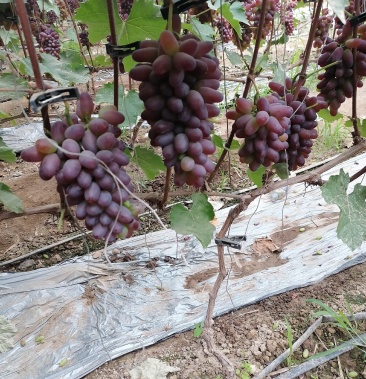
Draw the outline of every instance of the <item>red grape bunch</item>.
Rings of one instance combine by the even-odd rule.
[[[280,152],[288,148],[288,137],[287,133],[290,125],[290,117],[293,113],[293,109],[286,105],[285,101],[281,100],[278,97],[270,95],[257,99],[256,104],[249,100],[244,98],[237,99],[236,106],[236,110],[231,110],[227,112],[227,118],[235,120],[233,127],[236,133],[236,137],[245,139],[243,144],[239,151],[240,162],[248,163],[251,171],[255,171],[262,165],[268,167],[273,163],[277,163],[280,158]]]
[[[281,22],[284,26],[285,30],[285,34],[289,36],[293,34],[294,30],[294,18],[293,11],[294,9],[297,5],[297,0],[289,0],[285,2],[284,2],[281,7],[281,15],[280,13]]]
[[[254,33],[256,33],[256,29],[259,24],[261,13],[263,12],[262,5],[262,0],[249,0],[242,4],[245,7],[246,15],[251,24],[250,24],[254,29]],[[279,0],[269,0],[266,7],[265,12],[266,12],[264,28],[263,27],[262,38],[265,39],[269,35],[272,29],[273,22],[274,16],[279,9]]]
[[[321,48],[328,35],[329,29],[331,28],[333,21],[333,15],[329,14],[329,12],[328,8],[324,8],[326,9],[322,9],[322,15],[319,17],[315,34],[313,45],[314,48]]]
[[[220,109],[212,103],[223,101],[223,95],[218,91],[221,74],[217,58],[209,54],[213,47],[212,42],[202,41],[190,34],[184,35],[179,39],[170,31],[166,30],[161,33],[159,40],[146,40],[141,42],[140,49],[133,52],[132,57],[139,64],[130,71],[131,78],[142,82],[139,87],[139,95],[146,108],[141,115],[151,126],[149,133],[152,146],[161,146],[166,167],[174,167],[174,181],[177,186],[185,184],[202,187],[207,172],[213,172],[214,164],[208,156],[215,151],[215,147],[211,140],[210,134],[213,129],[213,124],[209,119],[219,115]]]
[[[247,24],[240,22],[241,30],[241,38],[240,40],[236,34],[237,33],[233,33],[233,43],[240,48],[245,49],[249,47],[253,34],[256,35],[258,24],[259,26],[260,17],[262,10],[262,0],[248,0],[243,2],[243,7],[245,11],[249,24]],[[272,29],[274,17],[275,13],[279,11],[279,0],[270,0],[267,2],[266,11],[265,22],[264,26],[262,30],[262,34],[261,38],[264,39],[269,35]]]
[[[116,138],[120,137],[121,131],[118,125],[124,121],[124,116],[113,106],[102,107],[99,113],[99,117],[91,118],[94,107],[93,101],[88,93],[81,93],[76,109],[76,114],[71,114],[63,120],[52,122],[49,138],[42,138],[36,141],[35,145],[25,150],[21,154],[22,159],[31,162],[41,162],[39,169],[39,175],[44,181],[56,177],[57,189],[69,206],[76,206],[75,215],[78,220],[85,220],[86,229],[92,230],[93,236],[98,239],[108,239],[111,243],[117,238],[128,238],[140,226],[137,217],[140,210],[138,204],[129,198],[133,188],[129,177],[124,168],[129,162],[129,158],[124,154],[125,144]]]
[[[126,21],[131,11],[133,3],[133,0],[118,0],[118,11],[120,16],[123,21]]]
[[[48,24],[55,24],[57,22],[58,18],[57,14],[52,10],[46,12],[46,20]]]
[[[219,15],[218,15],[214,21],[214,25],[217,29],[219,33],[220,37],[220,38],[224,43],[228,43],[232,38],[233,36],[233,31],[231,26],[229,22],[223,17]]]
[[[89,48],[91,47],[91,44],[88,37],[89,36],[89,32],[87,30],[87,25],[85,24],[79,24],[80,28],[81,28],[81,32],[79,33],[79,37],[81,45],[86,47]]]
[[[366,76],[366,36],[364,32],[365,26],[363,25],[358,28],[360,38],[352,38],[352,28],[348,20],[335,41],[329,37],[326,40],[318,61],[319,67],[326,67],[324,72],[318,75],[319,82],[317,87],[320,92],[320,96],[326,100],[329,104],[330,112],[333,116],[337,114],[339,108],[346,98],[351,98],[353,95],[353,72],[356,65],[356,68],[358,77],[357,86],[361,88],[363,84],[361,78],[362,76]],[[357,48],[358,50],[355,63],[353,57],[352,48]]]
[[[349,17],[350,13],[352,15],[355,11],[355,7],[354,0],[350,0],[349,3],[350,4],[346,7],[345,8],[345,13],[346,21],[350,16]],[[343,23],[342,22],[337,15],[336,17],[335,15],[334,23],[335,21],[335,29],[337,29],[341,31],[343,27]]]
[[[59,36],[56,31],[53,30],[50,25],[46,24],[47,25],[41,25],[40,27],[40,31],[38,35],[38,39],[40,46],[43,50],[45,52],[54,56],[59,59],[60,57],[59,52],[60,54],[61,46],[59,39]]]
[[[292,108],[292,113],[290,117],[290,127],[286,130],[288,146],[286,150],[280,151],[278,163],[287,163],[289,170],[294,170],[299,166],[303,166],[311,151],[313,144],[313,140],[317,138],[318,134],[316,128],[318,124],[316,120],[318,111],[327,107],[327,102],[317,97],[308,95],[309,90],[305,87],[301,87],[296,101],[292,93],[298,82],[293,82],[290,78],[286,78],[285,85],[275,82],[269,82],[269,88],[273,90],[272,96],[275,96],[279,99],[283,100],[288,106]]]

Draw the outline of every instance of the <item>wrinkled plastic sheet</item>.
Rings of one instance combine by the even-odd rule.
[[[192,328],[205,317],[210,291],[216,279],[218,269],[217,248],[213,241],[204,252],[195,238],[187,236],[177,236],[173,230],[164,230],[118,242],[109,248],[135,257],[133,261],[106,265],[102,255],[96,259],[90,255],[60,265],[28,272],[0,274],[0,313],[13,322],[18,329],[13,350],[0,355],[0,370],[2,379],[80,378],[111,359],[155,343],[172,335]],[[321,281],[328,276],[365,261],[365,245],[353,252],[336,237],[338,208],[325,203],[318,187],[305,188],[302,183],[287,188],[287,195],[274,202],[272,194],[263,196],[252,203],[249,208],[236,219],[230,230],[230,235],[243,235],[246,229],[247,240],[243,243],[241,252],[225,249],[225,262],[230,271],[229,277],[220,290],[215,308],[215,316],[220,315],[256,302],[264,298]],[[237,268],[251,262],[252,256],[251,247],[258,238],[269,236],[282,230],[282,224],[286,235],[288,229],[306,228],[286,244],[279,256],[282,264],[245,275]],[[352,174],[366,163],[366,154],[347,161],[324,175],[324,179],[338,172],[340,167]],[[220,229],[231,208],[217,211],[217,230]],[[44,343],[38,344],[34,341],[39,335],[44,336]],[[155,258],[156,268],[147,267],[151,259]],[[263,254],[263,260],[268,259],[269,254]],[[166,255],[174,259],[165,261]]]
[[[33,146],[36,141],[40,138],[45,137],[43,130],[43,122],[32,122],[34,123],[25,124],[17,127],[1,128],[0,131],[0,136],[8,147],[11,148],[14,152],[18,153],[27,148]]]

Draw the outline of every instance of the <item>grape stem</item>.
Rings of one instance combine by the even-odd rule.
[[[84,60],[87,67],[89,67],[89,63],[83,51],[82,45],[80,40],[77,27],[72,13],[68,3],[67,0],[64,0],[64,5],[68,12],[70,18],[72,22],[75,33],[78,41],[80,53],[82,56]],[[94,95],[96,94],[95,86],[93,77],[91,74],[91,82]],[[94,70],[94,66],[92,62],[93,68]]]
[[[261,12],[259,24],[257,29],[256,40],[255,46],[248,75],[247,74],[247,79],[243,93],[243,98],[247,97],[250,90],[251,85],[255,80],[254,76],[254,72],[259,51],[262,33],[263,26],[265,21],[266,12]],[[216,165],[214,170],[211,174],[207,180],[208,183],[212,182],[223,162],[234,138],[235,132],[232,128],[228,139]],[[262,9],[266,9],[267,4],[267,0],[262,0]],[[319,0],[320,2],[323,0]]]
[[[305,84],[306,78],[306,73],[309,62],[311,50],[312,50],[312,45],[315,35],[317,28],[317,22],[314,20],[318,20],[321,12],[323,0],[318,0],[316,4],[317,4],[316,8],[309,33],[309,38],[308,36],[307,44],[305,50],[305,54],[303,63],[302,68],[299,75],[299,79],[297,85],[295,89],[294,96],[293,100],[296,100],[301,88]]]
[[[172,23],[173,15],[173,1],[171,0],[169,2],[168,22],[167,26],[169,31],[173,32],[173,27]]]
[[[329,64],[314,71],[308,74],[305,74],[305,79],[307,79],[316,74],[322,71],[339,63],[340,62],[342,61],[340,60],[338,61],[336,61]],[[299,76],[300,77],[301,77],[300,73]]]
[[[353,74],[352,79],[353,85],[352,108],[352,122],[354,130],[352,134],[353,138],[353,143],[357,145],[360,141],[360,133],[358,125],[357,114],[357,83],[358,81],[357,66],[355,63],[353,66]],[[360,0],[355,0],[355,5],[356,15],[360,14]],[[357,33],[358,25],[354,25],[352,29],[353,38],[357,38]],[[353,61],[356,62],[357,48],[352,48],[353,57]]]
[[[163,198],[161,202],[161,208],[163,208],[167,201],[169,196],[169,192],[170,180],[172,171],[172,167],[167,167],[165,181],[164,191]]]

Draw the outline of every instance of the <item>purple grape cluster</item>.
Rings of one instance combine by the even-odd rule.
[[[38,39],[40,46],[43,50],[45,52],[54,56],[59,59],[60,55],[61,45],[59,40],[59,36],[56,31],[53,30],[49,24],[45,24],[40,26],[40,31],[38,35]]]
[[[77,0],[67,0],[68,5],[72,14],[74,14],[76,9],[80,7],[79,1]]]
[[[219,33],[221,39],[224,43],[228,43],[233,37],[233,32],[232,28],[230,24],[225,18],[221,16],[217,16],[215,20],[214,21],[214,25],[217,29]]]
[[[293,11],[294,9],[297,5],[297,0],[288,0],[288,1],[283,4],[282,4],[280,17],[281,21],[281,22],[284,26],[285,30],[285,34],[289,36],[293,34],[295,26],[294,25],[294,18]]]
[[[91,47],[91,44],[88,37],[89,36],[89,32],[87,30],[87,25],[85,24],[79,24],[80,28],[81,28],[81,32],[79,33],[79,37],[81,45],[86,47],[89,48]]]
[[[356,65],[358,74],[357,87],[363,87],[361,77],[366,75],[366,54],[365,41],[358,38],[352,38],[352,28],[348,20],[343,27],[341,32],[335,40],[329,37],[326,40],[318,61],[319,67],[326,67],[324,72],[318,75],[319,82],[317,88],[320,92],[319,96],[328,101],[330,113],[336,115],[339,108],[346,98],[351,98],[353,95],[353,78],[354,66]],[[358,51],[355,63],[354,60],[352,49],[357,47]]]
[[[58,18],[57,14],[52,10],[51,10],[47,12],[46,13],[46,19],[48,24],[55,24],[57,22]]]
[[[27,0],[25,3],[26,10],[29,17],[34,17],[38,15],[39,15],[40,11],[38,4],[36,0]]]
[[[273,90],[272,96],[276,96],[283,104],[287,104],[291,109],[291,114],[289,118],[290,124],[286,131],[287,136],[288,148],[280,152],[278,162],[287,163],[290,171],[304,165],[311,152],[311,148],[313,145],[313,140],[317,138],[318,134],[316,128],[318,124],[316,120],[318,111],[327,108],[327,102],[318,97],[308,95],[309,91],[306,87],[301,87],[296,101],[292,92],[296,88],[297,82],[294,83],[290,78],[286,78],[284,85],[280,83],[274,82],[269,82],[269,88]]]
[[[280,158],[280,152],[288,148],[287,136],[286,132],[290,124],[290,117],[292,113],[292,108],[287,105],[282,101],[272,94],[258,99],[255,105],[252,101],[244,98],[238,98],[236,102],[236,109],[227,112],[227,118],[235,120],[233,127],[236,137],[245,139],[243,144],[238,153],[241,162],[248,163],[251,171],[255,171],[262,165],[268,167],[273,163],[279,162]]]
[[[202,187],[207,172],[213,172],[214,164],[208,156],[215,151],[215,147],[211,140],[210,134],[214,127],[209,119],[218,116],[220,112],[219,108],[212,103],[223,101],[223,95],[218,91],[221,75],[218,59],[208,54],[213,48],[212,42],[202,41],[190,34],[184,35],[178,40],[172,32],[166,30],[161,33],[159,40],[146,40],[141,42],[140,49],[133,52],[132,57],[139,64],[130,71],[131,78],[142,82],[139,87],[139,96],[144,103],[145,109],[140,116],[151,124],[149,134],[151,146],[161,146],[165,165],[169,167],[174,167],[174,181],[177,186],[185,184]]]
[[[246,15],[249,21],[250,21],[250,25],[253,29],[255,33],[260,21],[261,13],[264,11],[266,12],[265,21],[262,33],[262,38],[265,39],[270,33],[272,29],[273,24],[274,16],[279,9],[279,0],[269,0],[267,3],[266,8],[267,9],[263,10],[262,4],[262,0],[249,0],[245,2],[244,1],[243,5],[245,9]]]
[[[129,162],[129,158],[124,154],[125,144],[116,138],[120,137],[121,131],[118,125],[124,121],[124,116],[113,106],[107,106],[100,109],[99,117],[90,118],[95,106],[88,93],[82,93],[77,104],[76,114],[71,114],[68,118],[52,123],[50,133],[50,138],[42,138],[36,141],[35,145],[25,150],[21,154],[22,159],[31,162],[41,162],[39,169],[39,175],[44,181],[56,177],[58,191],[69,206],[75,206],[75,216],[80,220],[85,220],[85,225],[87,229],[92,231],[93,236],[98,239],[107,239],[111,243],[117,238],[127,238],[140,227],[137,217],[140,210],[138,204],[129,198],[133,187],[129,177],[124,168]]]
[[[332,25],[333,21],[333,17],[330,13],[329,15],[329,10],[326,8],[322,10],[322,15],[319,17],[315,34],[313,45],[314,48],[321,48],[328,35],[329,30]]]
[[[119,15],[123,21],[126,21],[131,11],[133,4],[133,0],[118,0],[118,9]]]

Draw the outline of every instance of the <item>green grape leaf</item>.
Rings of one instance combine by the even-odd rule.
[[[84,23],[88,25],[89,39],[92,44],[95,44],[106,38],[107,36],[111,34],[107,7],[105,2],[98,0],[89,0],[80,4],[80,7],[76,10],[75,19],[81,23]],[[116,24],[118,27],[118,20],[120,20],[117,7],[117,2],[113,0],[114,12],[114,19],[116,20]]]
[[[150,0],[134,0],[128,19],[122,23],[122,27],[118,33],[118,44],[125,45],[137,41],[141,41],[147,39],[158,39],[162,30],[164,30],[166,26],[166,21],[161,16],[160,11],[160,7],[154,4],[154,2]]]
[[[233,2],[230,7],[230,11],[232,12],[234,19],[235,19],[240,22],[247,24],[249,24],[249,22],[246,16],[246,13],[242,2]],[[239,36],[241,36],[241,33],[239,33]]]
[[[136,146],[132,157],[132,161],[139,165],[145,174],[148,180],[152,180],[162,171],[163,173],[166,169],[161,157],[156,154],[151,148],[145,148],[140,146]]]
[[[217,11],[222,14],[223,17],[227,20],[238,35],[239,36],[241,36],[241,29],[239,21],[235,18],[230,5],[229,3],[223,3],[222,5]],[[234,12],[238,13],[238,8],[234,8]],[[245,11],[244,10],[241,3],[237,4]]]
[[[323,197],[327,203],[336,204],[340,209],[340,215],[337,230],[337,236],[349,247],[353,250],[361,246],[361,245],[366,238],[366,205],[365,201],[366,197],[366,187],[360,184],[356,184],[352,193],[348,195],[347,190],[349,183],[349,175],[347,174],[341,168],[339,175],[334,175],[329,178],[328,182],[321,187],[321,190]]]
[[[328,122],[332,122],[343,118],[343,114],[338,113],[334,116],[331,115],[329,110],[327,109],[322,109],[318,112],[318,116],[322,118],[324,120]]]
[[[272,167],[275,171],[278,177],[283,180],[283,179],[287,179],[289,176],[289,172],[288,165],[285,163],[274,163]]]
[[[181,27],[190,31],[196,35],[202,40],[208,41],[212,41],[215,34],[215,32],[211,25],[206,24],[202,24],[196,17],[192,17],[190,21],[190,24],[185,24]]]
[[[124,58],[123,59],[123,64],[125,72],[129,72],[135,66],[137,62],[134,61],[131,55],[128,56]]]
[[[95,67],[104,67],[111,66],[112,64],[112,62],[109,56],[107,55],[102,54],[93,58],[93,62]]]
[[[24,97],[29,89],[26,81],[20,78],[18,78],[14,75],[9,73],[0,74],[0,89],[5,89],[7,90],[12,89],[12,91],[8,91],[0,92],[0,99],[6,99],[10,98],[14,100]]]
[[[11,30],[6,30],[5,28],[1,28],[0,31],[0,39],[3,41],[4,45],[7,45],[11,43],[16,46],[19,42],[19,38],[17,34],[14,30],[10,29]]]
[[[263,175],[265,172],[265,167],[261,165],[257,170],[253,172],[248,168],[246,172],[248,176],[258,188],[262,186],[263,184]]]
[[[241,56],[237,53],[233,51],[227,50],[225,47],[225,52],[227,57],[232,65],[242,67],[243,65],[243,60]]]
[[[0,183],[0,204],[3,204],[5,208],[6,208],[10,211],[17,213],[21,213],[23,210],[23,206],[22,201],[17,195],[13,194],[8,186],[3,183]]]
[[[213,4],[211,0],[208,0],[207,3],[208,7],[213,10],[217,10],[220,6],[220,1],[215,1]]]
[[[121,125],[122,127],[135,125],[137,121],[138,116],[140,115],[144,108],[143,102],[139,97],[137,92],[134,90],[129,91],[125,93],[124,89],[120,84],[119,87],[118,110],[125,115],[125,121]],[[114,104],[114,87],[113,83],[107,83],[99,89],[96,98],[96,102],[102,104]]]
[[[180,234],[187,235],[194,235],[201,243],[204,248],[208,246],[212,239],[215,228],[210,221],[214,219],[215,214],[212,206],[208,201],[207,195],[202,193],[194,193],[192,196],[193,203],[191,209],[186,208],[183,204],[177,204],[172,207],[170,216],[171,228]]]
[[[270,66],[272,71],[274,74],[272,81],[280,83],[284,83],[285,82],[286,74],[286,69],[285,65],[284,65],[279,62],[273,62]]]
[[[344,12],[345,8],[349,5],[350,1],[348,0],[328,0],[328,3],[330,7],[336,15],[342,22],[344,25],[346,22],[345,14]]]
[[[142,101],[139,97],[138,92],[134,90],[127,91],[127,93],[119,103],[119,110],[123,113],[125,117],[125,121],[121,125],[122,127],[135,125],[139,116],[144,109],[144,105]]]
[[[284,32],[281,36],[274,40],[273,40],[271,44],[273,45],[284,44],[288,42],[289,38]]]
[[[77,83],[85,83],[90,79],[89,70],[85,68],[83,64],[76,64],[74,60],[75,55],[72,55],[73,58],[69,60],[69,59],[58,60],[54,57],[49,54],[41,54],[42,62],[39,62],[39,66],[42,74],[49,74],[58,82],[63,86],[73,85]],[[29,58],[22,59],[19,67],[21,71],[33,77],[33,69]]]
[[[4,316],[0,315],[0,353],[3,353],[13,348],[14,344],[13,338],[17,331],[16,327],[11,321],[7,320]]]
[[[1,137],[0,138],[0,160],[3,161],[10,163],[12,163],[16,161],[16,156],[13,150],[6,145],[3,141]]]

